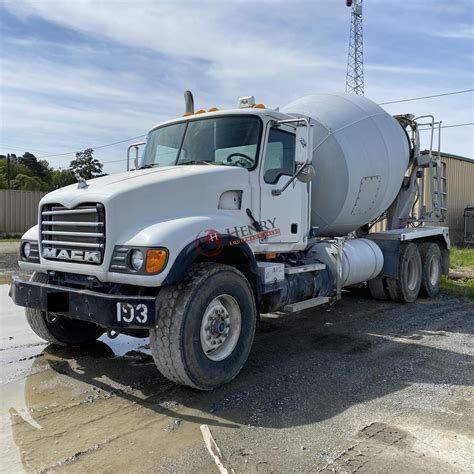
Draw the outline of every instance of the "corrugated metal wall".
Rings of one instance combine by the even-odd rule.
[[[447,220],[443,223],[426,225],[437,225],[449,227],[450,240],[453,245],[460,246],[464,245],[464,208],[474,205],[474,160],[470,161],[461,160],[444,155],[442,155],[442,159],[446,164],[447,188]],[[425,170],[425,188],[424,192],[425,200],[425,204],[430,208],[429,185],[429,181],[427,177],[427,170]],[[372,228],[373,232],[381,231],[385,229],[385,223],[383,220]],[[419,213],[419,208],[415,211]]]
[[[0,190],[0,234],[19,234],[23,233],[28,229],[37,223],[38,215],[38,205],[40,200],[46,193],[38,191]]]
[[[470,162],[444,156],[442,160],[446,162],[447,174],[448,200],[448,206],[447,221],[445,225],[449,226],[451,242],[455,245],[463,245],[464,233],[464,209],[470,205],[474,205],[474,161]]]

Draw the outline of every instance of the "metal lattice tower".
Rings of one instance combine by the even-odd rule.
[[[351,10],[351,22],[350,37],[347,68],[346,83],[346,93],[354,93],[358,95],[364,95],[364,82],[363,59],[363,35],[362,0],[353,0],[353,2],[347,2],[347,4],[352,3]]]

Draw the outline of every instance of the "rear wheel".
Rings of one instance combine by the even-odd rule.
[[[150,330],[150,347],[156,364],[161,373],[170,380],[179,384],[202,390],[210,390],[230,381],[239,373],[248,357],[254,337],[256,322],[256,310],[254,296],[248,280],[237,270],[227,265],[211,263],[200,263],[192,265],[184,280],[177,285],[162,288],[157,298],[157,312],[156,327]]]
[[[386,287],[385,277],[377,277],[368,281],[368,285],[371,296],[375,299],[382,300],[388,300],[389,296]]]
[[[406,243],[401,245],[398,266],[398,279],[390,278],[386,278],[388,293],[392,300],[400,302],[413,302],[417,299],[420,289],[422,278],[422,267],[420,254],[417,245],[413,243]]]
[[[92,323],[84,321],[72,319],[53,313],[49,313],[31,308],[25,308],[26,318],[31,329],[41,338],[52,344],[63,346],[74,346],[89,343],[94,341],[104,333],[104,329]],[[42,273],[34,273],[31,278],[31,281],[47,283],[48,279],[47,275]]]
[[[422,277],[420,294],[430,297],[436,296],[439,293],[442,269],[441,251],[438,245],[432,242],[426,242],[419,245],[419,250],[421,258],[422,268]]]

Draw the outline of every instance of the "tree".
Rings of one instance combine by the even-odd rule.
[[[37,159],[33,154],[29,152],[25,152],[22,156],[17,159],[18,163],[27,167],[31,171],[31,175],[39,178],[43,180],[47,177],[49,169],[48,163],[43,161],[39,163]],[[46,164],[46,166],[43,165]]]
[[[92,179],[99,176],[103,176],[102,170],[103,166],[98,160],[93,157],[93,149],[88,148],[81,152],[77,152],[75,160],[71,161],[70,166],[70,170],[74,173],[78,173],[82,178],[86,179]]]
[[[16,155],[11,154],[10,157],[9,164],[6,156],[0,154],[0,175],[3,179],[0,179],[0,187],[4,189],[8,188],[8,176],[10,180],[10,188],[13,181],[16,177],[18,175],[32,176],[33,174],[31,170],[27,166],[20,164]]]
[[[21,174],[17,174],[15,178],[11,182],[11,188],[16,190],[37,191],[49,191],[49,185],[37,177]]]
[[[62,187],[73,184],[77,182],[73,172],[68,169],[66,170],[54,170],[52,173],[51,182],[53,189],[61,188]]]

